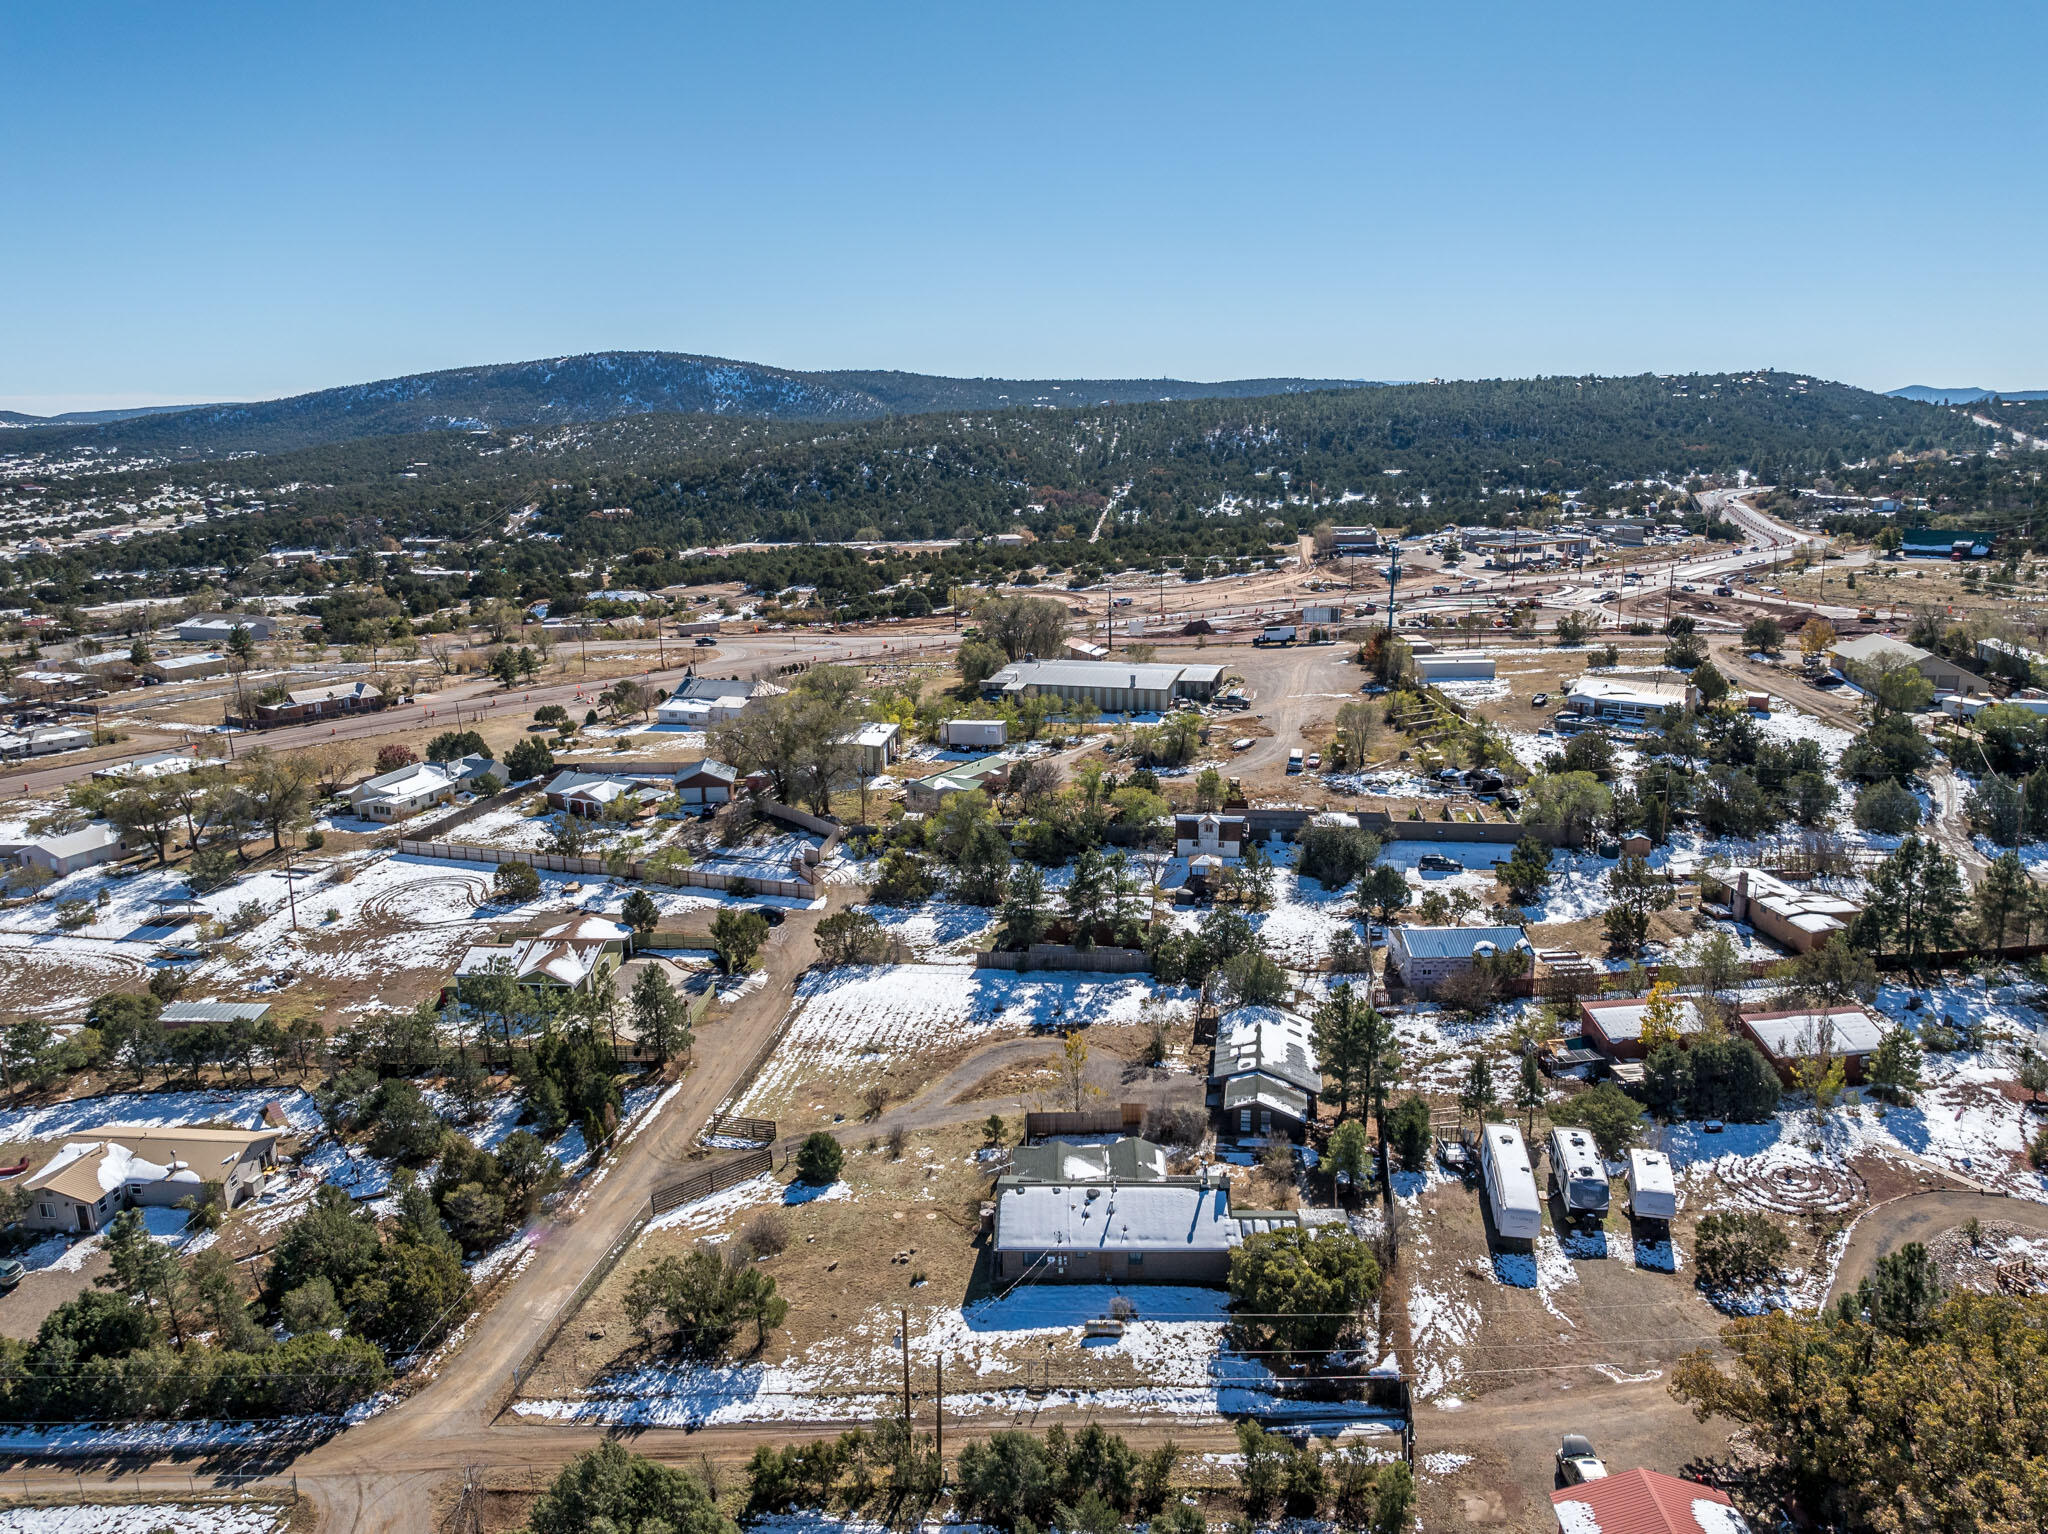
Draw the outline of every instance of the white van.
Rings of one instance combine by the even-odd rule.
[[[1630,1151],[1629,1180],[1629,1212],[1635,1220],[1669,1223],[1676,1215],[1675,1177],[1669,1159],[1663,1152],[1635,1149]]]
[[[1487,1199],[1497,1235],[1508,1241],[1532,1241],[1542,1232],[1541,1201],[1522,1133],[1511,1124],[1493,1123],[1482,1126],[1482,1168]]]
[[[1583,1128],[1559,1127],[1552,1131],[1549,1144],[1550,1161],[1549,1186],[1560,1199],[1567,1213],[1573,1217],[1604,1218],[1610,1203],[1610,1189],[1604,1166],[1591,1133]]]

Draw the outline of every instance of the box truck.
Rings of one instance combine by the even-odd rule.
[[[1597,1219],[1604,1218],[1610,1204],[1610,1190],[1603,1163],[1590,1132],[1582,1128],[1559,1127],[1552,1130],[1549,1146],[1550,1157],[1549,1184],[1569,1216]]]
[[[1488,1204],[1497,1235],[1505,1240],[1533,1242],[1541,1231],[1541,1201],[1522,1133],[1511,1124],[1485,1124],[1482,1135],[1482,1171]]]
[[[1629,1213],[1636,1221],[1669,1223],[1676,1215],[1676,1197],[1674,1173],[1669,1159],[1663,1152],[1635,1149],[1630,1151],[1629,1182]]]

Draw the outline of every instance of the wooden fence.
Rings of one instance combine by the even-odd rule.
[[[1069,1112],[1057,1111],[1030,1111],[1025,1114],[1024,1137],[1027,1142],[1051,1135],[1070,1134],[1136,1133],[1144,1120],[1143,1104],[1126,1102],[1115,1108]]]
[[[714,1116],[703,1132],[701,1138],[707,1140],[723,1137],[744,1140],[771,1147],[779,1136],[779,1126],[776,1120],[720,1113]]]
[[[733,1160],[708,1168],[655,1190],[649,1200],[650,1215],[658,1215],[676,1207],[710,1195],[772,1170],[773,1152],[765,1147],[741,1155]]]
[[[1152,957],[1141,949],[1098,947],[1083,950],[1066,945],[1034,944],[1025,952],[986,951],[976,954],[976,967],[1014,971],[1053,970],[1130,973],[1149,972]]]

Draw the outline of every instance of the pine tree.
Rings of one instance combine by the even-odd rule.
[[[1472,1059],[1459,1099],[1461,1113],[1483,1120],[1487,1109],[1497,1101],[1491,1057],[1482,1051]]]
[[[1521,1056],[1514,1104],[1525,1112],[1525,1130],[1532,1129],[1534,1112],[1543,1106],[1547,1095],[1534,1050],[1524,1050]]]

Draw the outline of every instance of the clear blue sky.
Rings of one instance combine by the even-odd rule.
[[[11,5],[0,19],[0,405],[30,409],[266,396],[420,370],[616,347],[688,350],[786,365],[1035,376],[1483,376],[1779,365],[1881,388],[1912,382],[2048,388],[2048,15],[2039,4],[1395,5],[444,5]]]

